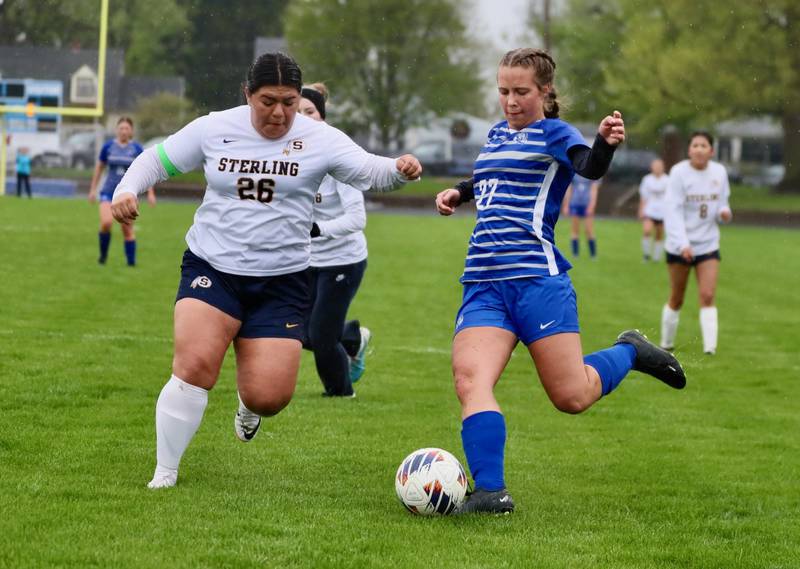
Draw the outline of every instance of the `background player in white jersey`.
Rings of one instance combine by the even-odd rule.
[[[233,343],[236,355],[236,379],[241,402],[235,425],[242,440],[252,439],[260,424],[260,416],[274,416],[288,404],[294,392],[302,347],[303,325],[309,302],[310,235],[314,197],[327,173],[361,190],[392,191],[422,172],[418,161],[408,154],[395,160],[367,153],[342,132],[321,122],[297,115],[302,81],[300,67],[284,54],[264,54],[249,69],[244,91],[248,104],[198,118],[154,148],[146,151],[135,160],[115,192],[112,210],[117,221],[130,222],[138,216],[137,195],[158,180],[203,166],[208,186],[186,237],[188,248],[184,255],[174,315],[175,350],[171,377],[162,390],[156,406],[157,464],[150,488],[164,488],[176,484],[180,459],[200,424],[207,404],[208,392],[215,384],[227,349]]]
[[[595,259],[597,252],[593,220],[600,186],[600,180],[591,180],[576,174],[568,188],[564,198],[563,215],[569,215],[571,219],[571,252],[576,258],[579,254],[580,229],[581,221],[583,219],[584,231],[587,241],[590,257]]]
[[[88,197],[89,201],[93,203],[97,200],[97,187],[104,171],[108,166],[108,173],[99,194],[99,205],[100,227],[98,236],[99,246],[99,264],[105,264],[110,243],[113,220],[111,206],[114,190],[135,158],[143,152],[143,147],[133,140],[134,127],[132,119],[128,117],[121,117],[117,122],[115,139],[105,143],[100,151],[90,186]],[[121,223],[124,242],[124,249],[128,265],[133,267],[136,262],[136,246],[134,222]],[[151,187],[147,189],[149,205],[154,206],[156,202],[155,190]]]
[[[662,159],[654,159],[650,165],[650,173],[645,176],[640,183],[639,192],[640,199],[638,211],[638,217],[642,222],[643,235],[641,244],[644,261],[660,261],[663,249],[664,217],[664,208],[663,204],[669,179],[665,172],[664,163]]]
[[[363,193],[329,176],[324,178],[315,198],[314,209],[314,221],[311,232],[311,309],[308,316],[304,346],[313,350],[316,368],[325,390],[322,395],[330,397],[354,397],[353,384],[363,376],[367,348],[370,340],[370,331],[355,321],[345,322],[348,310],[362,280],[367,264],[367,243],[363,230],[367,224]],[[302,89],[299,113],[319,121],[325,120],[326,112],[327,88],[321,82]]]
[[[614,389],[631,369],[641,370],[680,390],[686,383],[681,366],[671,354],[653,345],[634,329],[621,333],[612,347],[583,357],[578,323],[576,295],[566,271],[571,266],[555,247],[554,232],[564,194],[575,172],[591,179],[598,179],[608,170],[615,147],[624,141],[625,131],[621,115],[617,111],[601,120],[593,147],[589,149],[578,130],[559,119],[554,85],[555,63],[545,51],[519,48],[506,54],[500,62],[497,79],[501,107],[506,119],[491,130],[486,144],[477,159],[472,179],[440,193],[436,201],[440,214],[450,215],[458,204],[474,197],[478,211],[476,225],[471,237],[463,277],[463,301],[456,320],[452,357],[455,388],[462,408],[462,444],[476,487],[462,509],[467,512],[509,513],[515,506],[504,485],[505,421],[493,391],[518,341],[522,341],[528,348],[545,391],[556,408],[567,413],[581,413]]]
[[[721,164],[711,160],[713,153],[713,136],[703,131],[691,134],[688,152],[689,159],[676,164],[670,171],[669,182],[665,204],[666,250],[671,289],[667,304],[662,308],[661,337],[661,346],[667,349],[673,349],[690,269],[694,266],[698,284],[700,311],[700,322],[703,341],[703,349],[706,354],[714,354],[717,348],[718,326],[718,313],[714,303],[720,260],[720,236],[718,224],[732,220],[732,212],[729,205],[730,188],[726,168]]]

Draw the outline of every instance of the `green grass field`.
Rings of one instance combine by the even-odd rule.
[[[193,205],[166,202],[145,210],[139,223],[140,267],[124,267],[121,238],[116,228],[108,266],[96,265],[96,209],[82,201],[0,199],[0,568],[85,567],[485,568],[800,568],[800,405],[797,320],[800,232],[725,226],[719,291],[720,347],[714,358],[701,354],[695,284],[690,285],[676,348],[690,378],[687,389],[678,393],[647,377],[632,373],[616,392],[579,417],[558,413],[548,402],[525,351],[518,349],[496,391],[508,421],[507,480],[518,506],[513,516],[421,518],[408,515],[394,498],[393,473],[403,457],[417,447],[440,446],[461,457],[459,408],[451,386],[448,345],[461,290],[457,282],[471,225],[469,215],[450,218],[372,215],[369,220],[370,266],[351,313],[374,331],[374,350],[355,400],[324,400],[309,356],[304,356],[296,397],[283,413],[267,422],[253,444],[240,444],[231,428],[236,405],[232,358],[228,357],[200,430],[183,460],[178,487],[162,492],[145,489],[154,465],[154,404],[170,372],[172,307],[185,231],[192,221]],[[606,347],[623,328],[638,327],[655,336],[667,291],[666,268],[639,262],[639,226],[632,222],[599,221],[600,261],[578,260],[571,274],[578,292],[585,350]]]

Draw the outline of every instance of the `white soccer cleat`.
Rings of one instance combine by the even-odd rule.
[[[361,341],[359,349],[355,357],[350,359],[350,378],[351,384],[353,384],[360,380],[364,373],[365,369],[365,360],[368,352],[368,348],[371,338],[371,333],[369,329],[362,326],[360,329]]]
[[[147,485],[148,489],[154,489],[169,488],[175,486],[177,482],[177,470],[173,471],[164,469],[157,468],[153,478]]]
[[[239,397],[239,407],[236,414],[234,423],[235,431],[237,438],[243,442],[250,442],[256,435],[260,427],[261,421],[261,416],[247,409]]]

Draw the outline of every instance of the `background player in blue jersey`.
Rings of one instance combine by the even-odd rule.
[[[576,257],[579,255],[580,223],[582,219],[584,223],[584,232],[588,243],[589,253],[592,258],[596,257],[596,241],[593,223],[595,210],[600,183],[599,181],[589,179],[576,174],[567,190],[564,200],[564,214],[571,217],[571,247],[572,255]]]
[[[115,139],[105,143],[100,152],[91,183],[88,199],[93,203],[97,200],[97,186],[107,166],[108,172],[99,194],[99,203],[100,227],[98,236],[99,240],[99,263],[105,265],[111,237],[111,229],[114,221],[111,211],[111,206],[114,190],[135,158],[143,152],[142,146],[133,140],[133,120],[128,117],[121,117],[117,122]],[[128,266],[134,266],[136,261],[136,246],[134,226],[132,222],[120,224],[123,233],[125,254]],[[148,201],[151,206],[156,202],[154,190],[151,186],[148,190]]]
[[[613,390],[632,368],[647,373],[680,390],[686,383],[679,361],[634,330],[621,333],[612,347],[583,357],[578,322],[576,296],[567,272],[570,265],[554,245],[554,228],[566,189],[576,172],[590,179],[599,179],[609,167],[615,147],[625,140],[625,128],[620,112],[603,118],[591,149],[574,127],[558,119],[558,105],[553,84],[556,65],[548,53],[533,49],[516,49],[503,56],[497,76],[500,103],[506,119],[491,129],[486,144],[476,161],[473,178],[437,195],[436,204],[441,215],[451,215],[458,204],[474,198],[478,209],[476,225],[471,237],[463,277],[463,303],[457,315],[452,355],[455,388],[462,408],[462,442],[476,488],[464,504],[463,512],[513,512],[514,504],[505,487],[504,473],[505,421],[493,391],[518,341],[527,345],[544,389],[555,407],[567,413],[580,413]]]

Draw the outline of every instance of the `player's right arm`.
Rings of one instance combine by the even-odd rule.
[[[470,178],[459,183],[453,188],[449,188],[438,193],[435,201],[438,213],[444,216],[448,216],[453,214],[456,207],[465,202],[470,201],[474,198],[473,179]]]
[[[682,257],[688,261],[692,260],[693,254],[686,229],[685,218],[685,194],[680,173],[673,168],[668,183],[664,206],[664,225],[667,236],[667,242],[677,249]]]
[[[112,203],[112,214],[117,221],[125,223],[135,220],[138,216],[138,195],[146,191],[157,183],[181,173],[193,170],[203,164],[204,156],[202,145],[203,137],[210,115],[196,119],[158,145],[147,149],[136,158],[128,169],[115,191]]]
[[[93,203],[96,201],[97,191],[97,186],[100,180],[108,158],[108,154],[110,143],[105,143],[101,149],[94,171],[89,190],[88,200]]]

